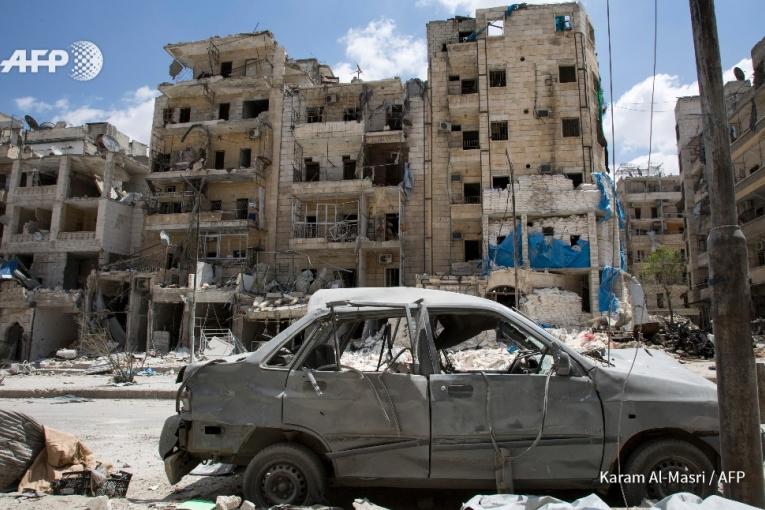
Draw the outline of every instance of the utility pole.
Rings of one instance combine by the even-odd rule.
[[[514,292],[515,308],[520,310],[520,303],[519,276],[518,274],[520,258],[519,253],[520,248],[519,243],[519,236],[521,240],[523,227],[521,224],[519,232],[519,226],[517,222],[516,207],[516,199],[514,183],[514,167],[506,148],[505,153],[510,172],[510,186],[513,228],[512,232],[513,240],[513,254]]]
[[[724,99],[717,27],[713,0],[689,0],[703,117],[703,136],[707,155],[705,173],[708,184],[711,213],[711,227],[707,242],[709,257],[709,284],[712,289],[712,315],[716,349],[717,389],[719,405],[722,473],[739,471],[744,473],[743,480],[724,483],[724,496],[761,508],[765,507],[765,486],[763,482],[763,471],[757,386],[749,310],[750,294],[746,239],[738,224],[735,202],[734,181],[730,150],[729,129]]]

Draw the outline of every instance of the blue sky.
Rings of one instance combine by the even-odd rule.
[[[71,42],[84,39],[97,43],[104,55],[104,68],[96,79],[82,83],[71,79],[65,71],[54,74],[0,74],[0,111],[17,115],[30,113],[40,120],[64,119],[72,123],[96,120],[111,120],[132,136],[147,141],[155,85],[169,79],[167,72],[170,59],[161,47],[168,43],[269,28],[292,57],[312,56],[333,66],[343,78],[358,61],[369,80],[387,75],[425,76],[425,22],[473,12],[476,7],[502,4],[492,0],[381,0],[370,2],[336,0],[299,2],[295,0],[211,2],[182,1],[138,2],[63,2],[45,1],[11,2],[4,4],[4,19],[12,21],[4,26],[0,54],[5,59],[17,48],[66,48]],[[649,0],[611,0],[612,33],[617,162],[644,161],[648,143],[648,103],[652,68],[653,2]],[[660,0],[654,137],[655,159],[675,170],[673,109],[675,96],[694,93],[696,76],[687,0]],[[717,13],[723,69],[728,69],[749,57],[750,48],[765,35],[762,24],[763,0],[717,0]],[[584,4],[595,26],[600,64],[606,90],[608,85],[606,15],[605,0],[584,0]]]

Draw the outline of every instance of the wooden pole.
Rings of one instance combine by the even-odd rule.
[[[716,19],[713,0],[689,0],[703,117],[703,136],[707,155],[705,173],[708,184],[711,213],[711,227],[707,242],[709,257],[709,284],[712,289],[712,314],[716,348],[717,388],[719,406],[722,474],[743,472],[743,479],[733,479],[724,484],[724,496],[760,508],[765,507],[765,499],[756,373],[749,312],[750,294],[746,239],[738,224],[735,201],[734,180],[730,150],[729,128],[725,106]]]

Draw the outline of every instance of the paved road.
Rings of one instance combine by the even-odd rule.
[[[111,400],[99,399],[87,402],[65,403],[59,398],[41,399],[0,399],[0,408],[20,411],[32,416],[42,424],[76,435],[96,453],[97,459],[113,463],[116,468],[132,472],[133,476],[128,494],[130,508],[162,507],[174,501],[184,501],[194,497],[204,497],[214,500],[217,495],[239,494],[239,476],[220,478],[199,478],[187,476],[178,485],[170,486],[165,478],[163,465],[157,453],[157,444],[164,419],[174,413],[174,402],[167,400]],[[354,498],[365,497],[377,504],[392,509],[457,509],[475,493],[470,491],[444,491],[373,489],[337,489],[330,494],[331,503],[350,509]],[[39,501],[18,501],[5,498],[0,499],[0,508],[27,509],[63,509],[84,507],[83,501],[49,496]],[[573,499],[584,494],[558,494],[562,498]],[[115,509],[127,508],[127,502],[115,503]]]

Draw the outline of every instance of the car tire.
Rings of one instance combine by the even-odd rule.
[[[310,505],[323,502],[327,484],[324,467],[317,455],[303,445],[292,443],[280,443],[265,448],[253,457],[244,473],[243,480],[243,491],[245,498],[258,506],[267,508],[281,504],[294,505]]]
[[[650,441],[641,446],[629,456],[624,466],[623,475],[629,475],[629,480],[623,480],[621,488],[615,487],[621,498],[622,492],[627,506],[638,506],[645,500],[658,500],[678,492],[689,492],[704,497],[714,494],[717,489],[717,480],[711,480],[715,475],[714,464],[707,454],[699,448],[683,440],[671,439]],[[686,475],[693,475],[692,479]]]

